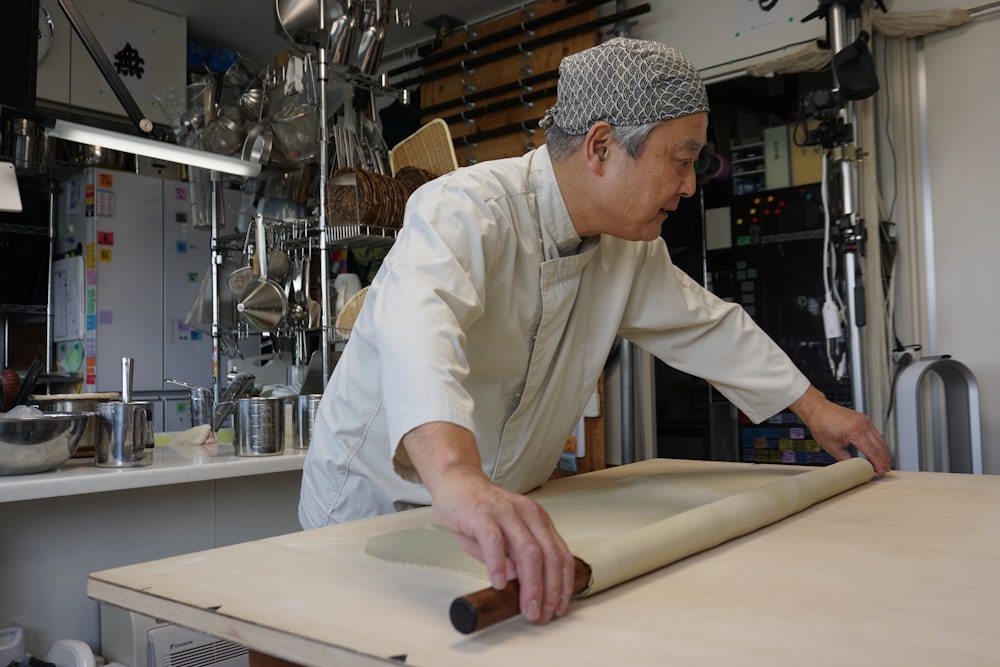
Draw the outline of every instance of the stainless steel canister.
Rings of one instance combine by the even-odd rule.
[[[300,449],[305,449],[309,448],[313,435],[313,430],[317,419],[320,402],[322,398],[322,394],[304,394],[297,397],[297,407],[296,411],[298,424],[297,435],[298,436],[294,447]]]
[[[152,403],[141,401],[117,401],[98,404],[97,408],[104,436],[98,441],[95,453],[95,462],[98,467],[111,467],[115,468],[145,466],[152,463],[152,450],[154,443],[154,416]]]
[[[211,424],[214,413],[214,396],[211,389],[191,384],[178,380],[166,378],[165,382],[185,387],[190,390],[191,418],[191,426],[195,427],[206,424]]]
[[[194,427],[206,424],[211,424],[214,411],[214,398],[213,393],[210,389],[198,387],[192,387],[190,399],[191,403],[191,425]]]
[[[37,140],[37,124],[30,119],[14,117],[7,120],[5,130],[4,144],[13,164],[18,168],[33,168],[37,166],[38,151]]]
[[[237,456],[266,456],[282,454],[284,441],[284,400],[279,397],[248,397],[238,399],[235,403],[235,418],[234,451]]]

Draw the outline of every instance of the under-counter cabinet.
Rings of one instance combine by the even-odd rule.
[[[97,469],[92,459],[72,459],[55,471],[30,475],[0,477],[0,620],[15,622],[25,629],[27,652],[43,656],[55,640],[72,638],[87,642],[95,652],[100,653],[99,605],[86,596],[86,575],[98,570],[249,541],[299,530],[297,506],[305,450],[287,449],[282,455],[265,457],[236,457],[230,444],[197,446],[156,446],[151,466],[129,469]]]

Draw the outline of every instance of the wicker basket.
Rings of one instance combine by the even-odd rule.
[[[430,172],[437,177],[459,168],[449,128],[443,119],[437,118],[426,124],[392,148],[389,155],[391,172],[395,175],[403,168],[408,166],[417,167]]]

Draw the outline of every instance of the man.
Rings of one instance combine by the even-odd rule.
[[[572,590],[573,558],[541,506],[522,495],[547,480],[599,377],[616,336],[626,337],[674,367],[706,378],[756,422],[789,407],[805,422],[824,449],[839,459],[848,458],[847,444],[855,445],[882,475],[890,469],[886,443],[863,415],[828,402],[738,306],[719,300],[673,266],[659,231],[666,216],[695,191],[694,164],[706,140],[708,104],[705,89],[695,69],[681,54],[658,43],[619,38],[562,60],[557,103],[545,116],[546,146],[519,158],[486,162],[448,174],[418,189],[408,203],[403,229],[377,275],[326,392],[304,471],[299,517],[306,529],[429,503],[467,551],[485,563],[494,588],[519,578],[521,614],[543,624],[564,613]]]

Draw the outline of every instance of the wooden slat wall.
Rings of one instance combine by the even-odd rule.
[[[537,129],[537,122],[547,108],[555,104],[555,78],[534,88],[551,88],[551,94],[525,105],[520,104],[476,117],[470,121],[458,120],[449,124],[460,166],[496,158],[517,156],[545,142],[543,132]],[[421,87],[421,107],[426,108],[461,99],[473,85],[476,91],[483,91],[533,75],[555,70],[563,57],[597,44],[597,31],[581,34],[536,49],[531,52],[504,58],[477,68],[471,73],[450,74],[424,83]],[[484,37],[565,8],[572,4],[566,0],[541,0],[529,7],[475,26],[474,33],[459,31],[443,39],[441,49],[459,47],[471,40]],[[591,9],[539,28],[535,31],[496,42],[480,49],[475,56],[482,56],[588,22],[596,18],[597,9]],[[523,130],[513,130],[505,135],[477,142],[474,147],[462,140],[478,133],[508,126],[523,122],[525,127],[537,130],[531,135]],[[476,101],[474,109],[519,97],[523,91],[518,90]],[[422,124],[440,116],[447,119],[466,108],[460,103],[421,118]],[[424,72],[431,72],[459,63],[470,56],[459,56],[427,68]]]

